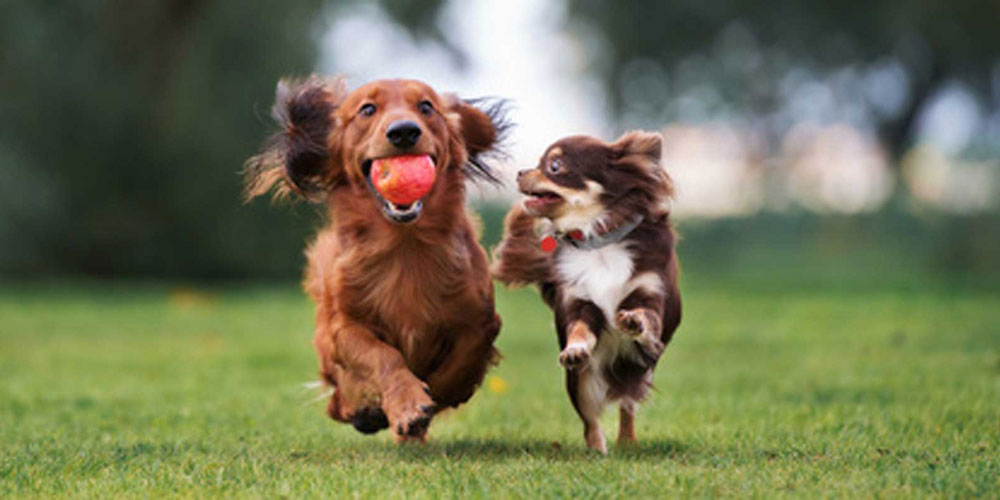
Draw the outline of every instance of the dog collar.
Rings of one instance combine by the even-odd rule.
[[[642,223],[643,215],[635,214],[623,223],[602,234],[595,234],[588,237],[579,228],[559,235],[550,234],[545,236],[541,239],[541,249],[546,252],[554,252],[558,244],[558,240],[562,239],[575,248],[585,250],[597,249],[610,244],[616,243],[622,240]]]

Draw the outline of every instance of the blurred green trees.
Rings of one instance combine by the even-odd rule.
[[[604,83],[615,112],[630,115],[631,121],[668,122],[679,118],[684,104],[676,99],[685,95],[696,97],[695,114],[704,118],[747,119],[756,128],[773,128],[778,135],[790,126],[789,117],[781,114],[794,91],[819,80],[846,97],[837,103],[846,118],[874,128],[895,165],[914,140],[916,122],[937,91],[949,84],[964,83],[988,112],[1000,109],[1000,94],[995,87],[1000,59],[999,1],[991,0],[821,0],[817,1],[773,0],[768,2],[679,0],[623,4],[598,0],[568,0],[569,17],[581,38],[590,41],[589,53],[596,55],[594,72]]]
[[[0,268],[6,274],[71,272],[98,275],[188,276],[198,278],[287,275],[302,264],[285,256],[298,254],[314,213],[306,207],[297,218],[262,204],[241,206],[239,169],[272,127],[268,114],[274,84],[281,75],[310,73],[316,62],[315,21],[324,13],[322,0],[292,2],[197,0],[91,0],[64,2],[44,1],[4,2],[0,8],[0,73],[3,84],[0,129]]]

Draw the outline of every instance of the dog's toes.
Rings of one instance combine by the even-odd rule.
[[[622,310],[618,312],[616,320],[618,327],[624,332],[634,337],[641,336],[644,332],[644,325],[641,311]]]
[[[429,415],[423,415],[409,422],[408,426],[408,430],[405,435],[412,437],[416,437],[423,436],[426,432],[432,417]]]
[[[423,411],[424,407],[422,407],[420,412],[414,412],[406,418],[395,425],[395,432],[398,437],[421,437],[426,433],[433,415],[433,411]]]
[[[438,410],[436,403],[427,395],[426,386],[422,386],[408,392],[409,398],[400,400],[398,398],[392,406],[386,407],[390,411],[390,419],[394,432],[398,438],[415,437],[422,437],[426,432],[431,420]]]
[[[565,368],[569,370],[577,370],[586,365],[590,358],[590,350],[585,345],[579,344],[570,344],[559,354],[559,363]]]

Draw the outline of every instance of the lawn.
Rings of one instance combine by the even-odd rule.
[[[310,347],[312,307],[293,286],[196,289],[142,284],[6,285],[0,296],[0,496],[277,496],[438,497],[442,496],[577,497],[632,495],[831,496],[996,496],[1000,488],[1000,294],[987,288],[804,286],[702,279],[689,273],[685,278],[685,319],[658,368],[655,391],[638,416],[639,448],[596,455],[584,449],[579,423],[564,392],[550,316],[532,290],[498,291],[498,306],[505,323],[498,342],[505,358],[468,405],[434,420],[428,445],[397,447],[384,432],[370,438],[326,418],[314,392],[302,386],[315,377],[315,359]],[[607,411],[604,428],[613,436],[618,412]]]

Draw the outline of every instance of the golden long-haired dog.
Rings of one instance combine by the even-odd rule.
[[[349,92],[341,79],[313,77],[298,81],[280,81],[273,113],[283,128],[262,153],[248,160],[248,198],[276,189],[277,195],[293,193],[328,205],[330,220],[307,249],[308,267],[303,285],[316,304],[315,346],[323,379],[334,388],[326,410],[331,418],[350,423],[363,434],[390,427],[398,441],[423,440],[430,421],[437,411],[466,402],[480,384],[487,369],[499,356],[493,345],[502,323],[496,313],[486,253],[477,241],[477,227],[465,211],[465,182],[470,176],[496,180],[484,159],[494,151],[507,126],[503,101],[464,101],[450,94],[441,95],[422,82],[411,80],[376,80]],[[418,202],[395,204],[376,193],[370,177],[373,160],[428,155],[437,177],[432,187]]]
[[[669,219],[669,203],[673,193],[672,182],[660,163],[662,139],[658,133],[636,132],[627,133],[611,144],[588,136],[573,136],[559,140],[548,148],[536,168],[518,173],[519,190],[527,196],[522,205],[514,207],[505,219],[505,237],[495,252],[494,275],[507,284],[537,284],[546,303],[554,310],[560,351],[559,361],[566,370],[568,395],[584,424],[586,445],[606,453],[606,443],[598,418],[607,402],[620,401],[619,443],[635,442],[634,416],[638,403],[648,394],[656,363],[681,320],[675,236]]]

